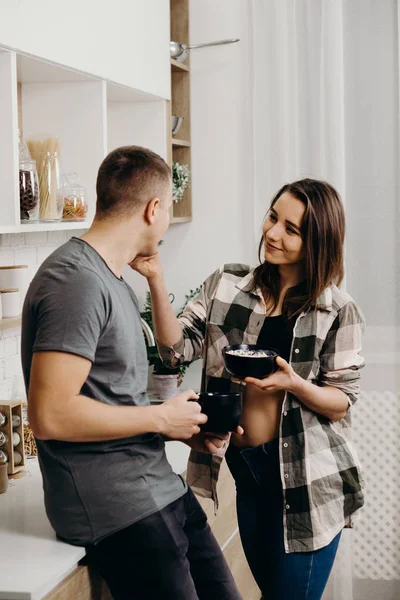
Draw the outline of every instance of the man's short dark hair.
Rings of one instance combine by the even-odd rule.
[[[162,157],[148,149],[138,146],[124,146],[116,149],[109,153],[103,161],[99,168],[96,185],[97,199],[96,216],[100,218],[131,216],[153,198],[157,197],[161,199],[165,196],[168,184],[171,179],[171,170]]]

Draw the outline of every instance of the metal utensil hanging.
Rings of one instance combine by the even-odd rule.
[[[188,55],[190,50],[194,49],[235,43],[241,40],[238,37],[233,39],[228,39],[212,42],[200,44],[192,45],[187,45],[182,43],[171,41],[170,44],[170,56],[179,62],[184,62]]]

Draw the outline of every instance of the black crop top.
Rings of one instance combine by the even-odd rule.
[[[290,357],[290,352],[293,336],[293,330],[286,318],[282,315],[277,316],[267,317],[266,316],[259,334],[257,345],[267,349],[270,348],[276,349],[281,357],[288,361]]]

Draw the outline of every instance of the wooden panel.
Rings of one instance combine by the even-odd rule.
[[[186,189],[183,198],[177,203],[173,202],[173,217],[192,217],[192,182],[190,179],[189,185]],[[188,164],[191,173],[191,163],[190,148],[187,147],[173,146],[172,151],[173,161],[177,161],[181,164]]]
[[[0,330],[12,328],[21,326],[21,323],[22,317],[20,316],[17,317],[7,318],[0,319]]]
[[[171,41],[175,41],[181,43],[189,44],[189,0],[171,0],[170,5],[171,36]],[[184,62],[188,65],[188,59]]]
[[[186,72],[173,71],[171,74],[172,80],[172,115],[178,117],[183,117],[184,119],[178,133],[178,138],[183,140],[190,141],[191,137],[190,112],[190,74]]]
[[[225,550],[224,555],[230,568],[240,592],[244,600],[260,600],[261,596],[261,593],[252,575],[243,552],[239,534],[237,534],[229,544]]]
[[[173,71],[189,71],[189,66],[184,63],[178,61],[172,58],[170,59],[171,65],[172,72]]]
[[[172,138],[172,142],[171,140],[172,146],[183,147],[190,147],[191,145],[192,144],[188,141],[174,138]]]
[[[111,594],[103,580],[86,566],[79,566],[52,591],[42,600],[112,600]]]
[[[171,59],[171,115],[184,118],[176,140],[172,139],[172,160],[188,165],[191,172],[191,160],[190,143],[191,137],[190,102],[190,85],[189,56],[183,64]],[[171,40],[181,43],[189,44],[189,0],[170,0]],[[181,201],[173,205],[171,222],[186,222],[192,219],[192,196],[190,184]]]

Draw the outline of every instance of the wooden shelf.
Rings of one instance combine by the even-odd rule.
[[[182,147],[186,147],[190,148],[191,144],[189,141],[172,138],[171,140],[172,146]]]
[[[21,326],[21,322],[22,320],[21,315],[17,317],[0,319],[0,330],[8,329]]]
[[[188,216],[186,217],[172,217],[170,223],[172,224],[187,223],[192,221],[192,216]]]
[[[171,67],[172,71],[184,72],[188,72],[190,71],[190,67],[187,65],[183,63],[179,62],[172,58],[171,59]]]
[[[169,163],[176,162],[187,165],[192,172],[191,157],[191,119],[190,96],[190,55],[183,64],[171,58],[171,95],[170,114],[184,119],[178,134],[179,139],[171,137],[171,129],[169,121],[167,135],[170,140],[169,149]],[[189,44],[189,0],[170,0],[170,39],[178,41],[185,44]],[[192,194],[191,185],[189,185],[180,201],[173,204],[171,211],[171,223],[189,223],[192,219]]]

